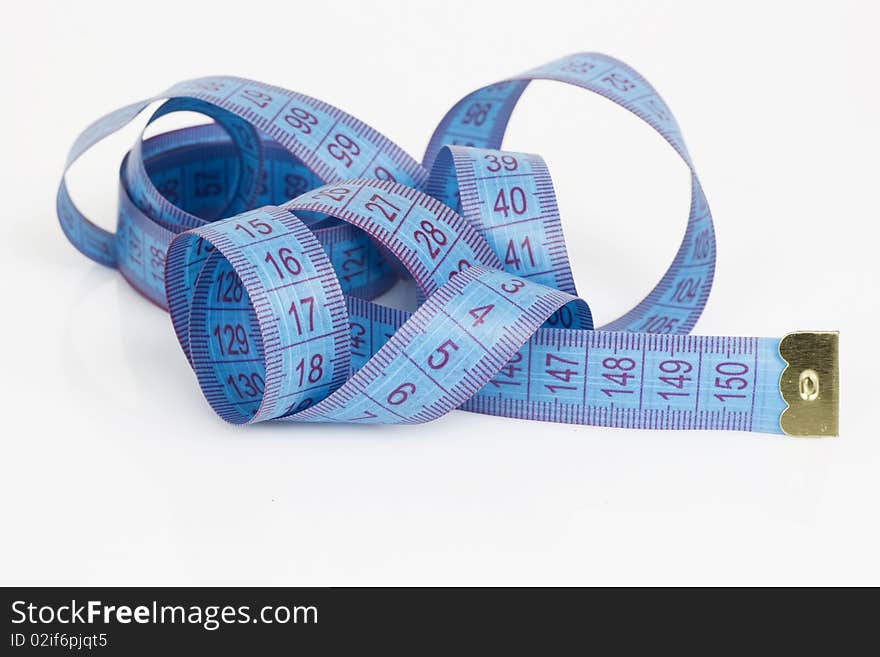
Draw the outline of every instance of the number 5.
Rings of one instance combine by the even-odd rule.
[[[429,357],[427,362],[429,367],[436,370],[445,367],[449,360],[450,356],[450,350],[457,351],[459,346],[451,340],[446,340]],[[435,354],[440,354],[442,358],[438,358],[435,362]]]

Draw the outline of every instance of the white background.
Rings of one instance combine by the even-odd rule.
[[[2,258],[2,458],[0,462],[0,584],[880,584],[877,298],[878,174],[876,6],[870,3],[503,2],[214,2],[207,3],[21,2],[0,26]],[[66,150],[80,130],[101,114],[187,78],[216,72],[247,76],[301,91],[339,105],[420,156],[436,123],[455,100],[473,89],[562,55],[586,49],[607,52],[632,64],[657,86],[679,118],[717,221],[719,259],[714,291],[697,333],[779,336],[794,329],[841,329],[841,438],[820,440],[738,433],[629,431],[537,423],[456,412],[428,426],[367,428],[279,425],[228,427],[208,408],[177,345],[167,316],[130,289],[116,273],[86,260],[65,241],[54,214],[55,192]],[[670,260],[684,226],[689,194],[686,169],[665,142],[630,114],[589,93],[545,81],[528,89],[504,146],[544,154],[553,173],[579,289],[602,322],[625,310],[652,286]],[[70,174],[74,197],[102,225],[113,227],[118,161],[137,135],[135,128],[97,147]]]

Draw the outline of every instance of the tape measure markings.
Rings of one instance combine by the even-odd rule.
[[[485,238],[505,267],[521,276],[572,294],[577,295],[571,271],[551,178],[543,159],[536,155],[485,149],[446,146],[439,152],[426,185],[426,191],[459,211]],[[593,329],[591,314],[584,312],[586,305],[562,309],[547,321],[550,326],[564,324],[566,328]]]

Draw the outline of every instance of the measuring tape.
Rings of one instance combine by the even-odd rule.
[[[144,297],[169,310],[176,335],[209,404],[227,422],[246,423],[275,419],[306,422],[411,423],[430,421],[456,408],[509,417],[628,428],[731,429],[797,435],[837,435],[838,420],[837,333],[799,331],[781,339],[689,336],[708,298],[714,274],[715,238],[711,213],[674,116],[656,91],[632,68],[606,55],[591,53],[568,56],[468,94],[449,111],[435,130],[421,164],[384,136],[334,106],[301,94],[241,78],[211,77],[181,82],[160,95],[121,108],[96,121],[79,136],[68,156],[67,167],[95,143],[129,123],[152,102],[165,100],[149,121],[175,111],[196,111],[214,122],[138,140],[121,165],[118,226],[115,235],[92,223],[74,206],[63,178],[57,196],[57,212],[66,237],[87,257],[118,270]],[[686,231],[672,264],[654,289],[628,313],[596,330],[588,304],[577,296],[550,174],[540,155],[499,150],[511,113],[531,79],[556,80],[600,94],[634,113],[660,133],[691,170],[692,199]],[[421,303],[413,314],[371,302],[403,277],[414,279]]]

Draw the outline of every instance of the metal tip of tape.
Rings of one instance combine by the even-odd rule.
[[[779,379],[779,390],[787,406],[780,419],[780,425],[784,433],[793,436],[837,436],[839,407],[838,332],[796,332],[786,335],[779,343],[779,353],[787,364]]]

